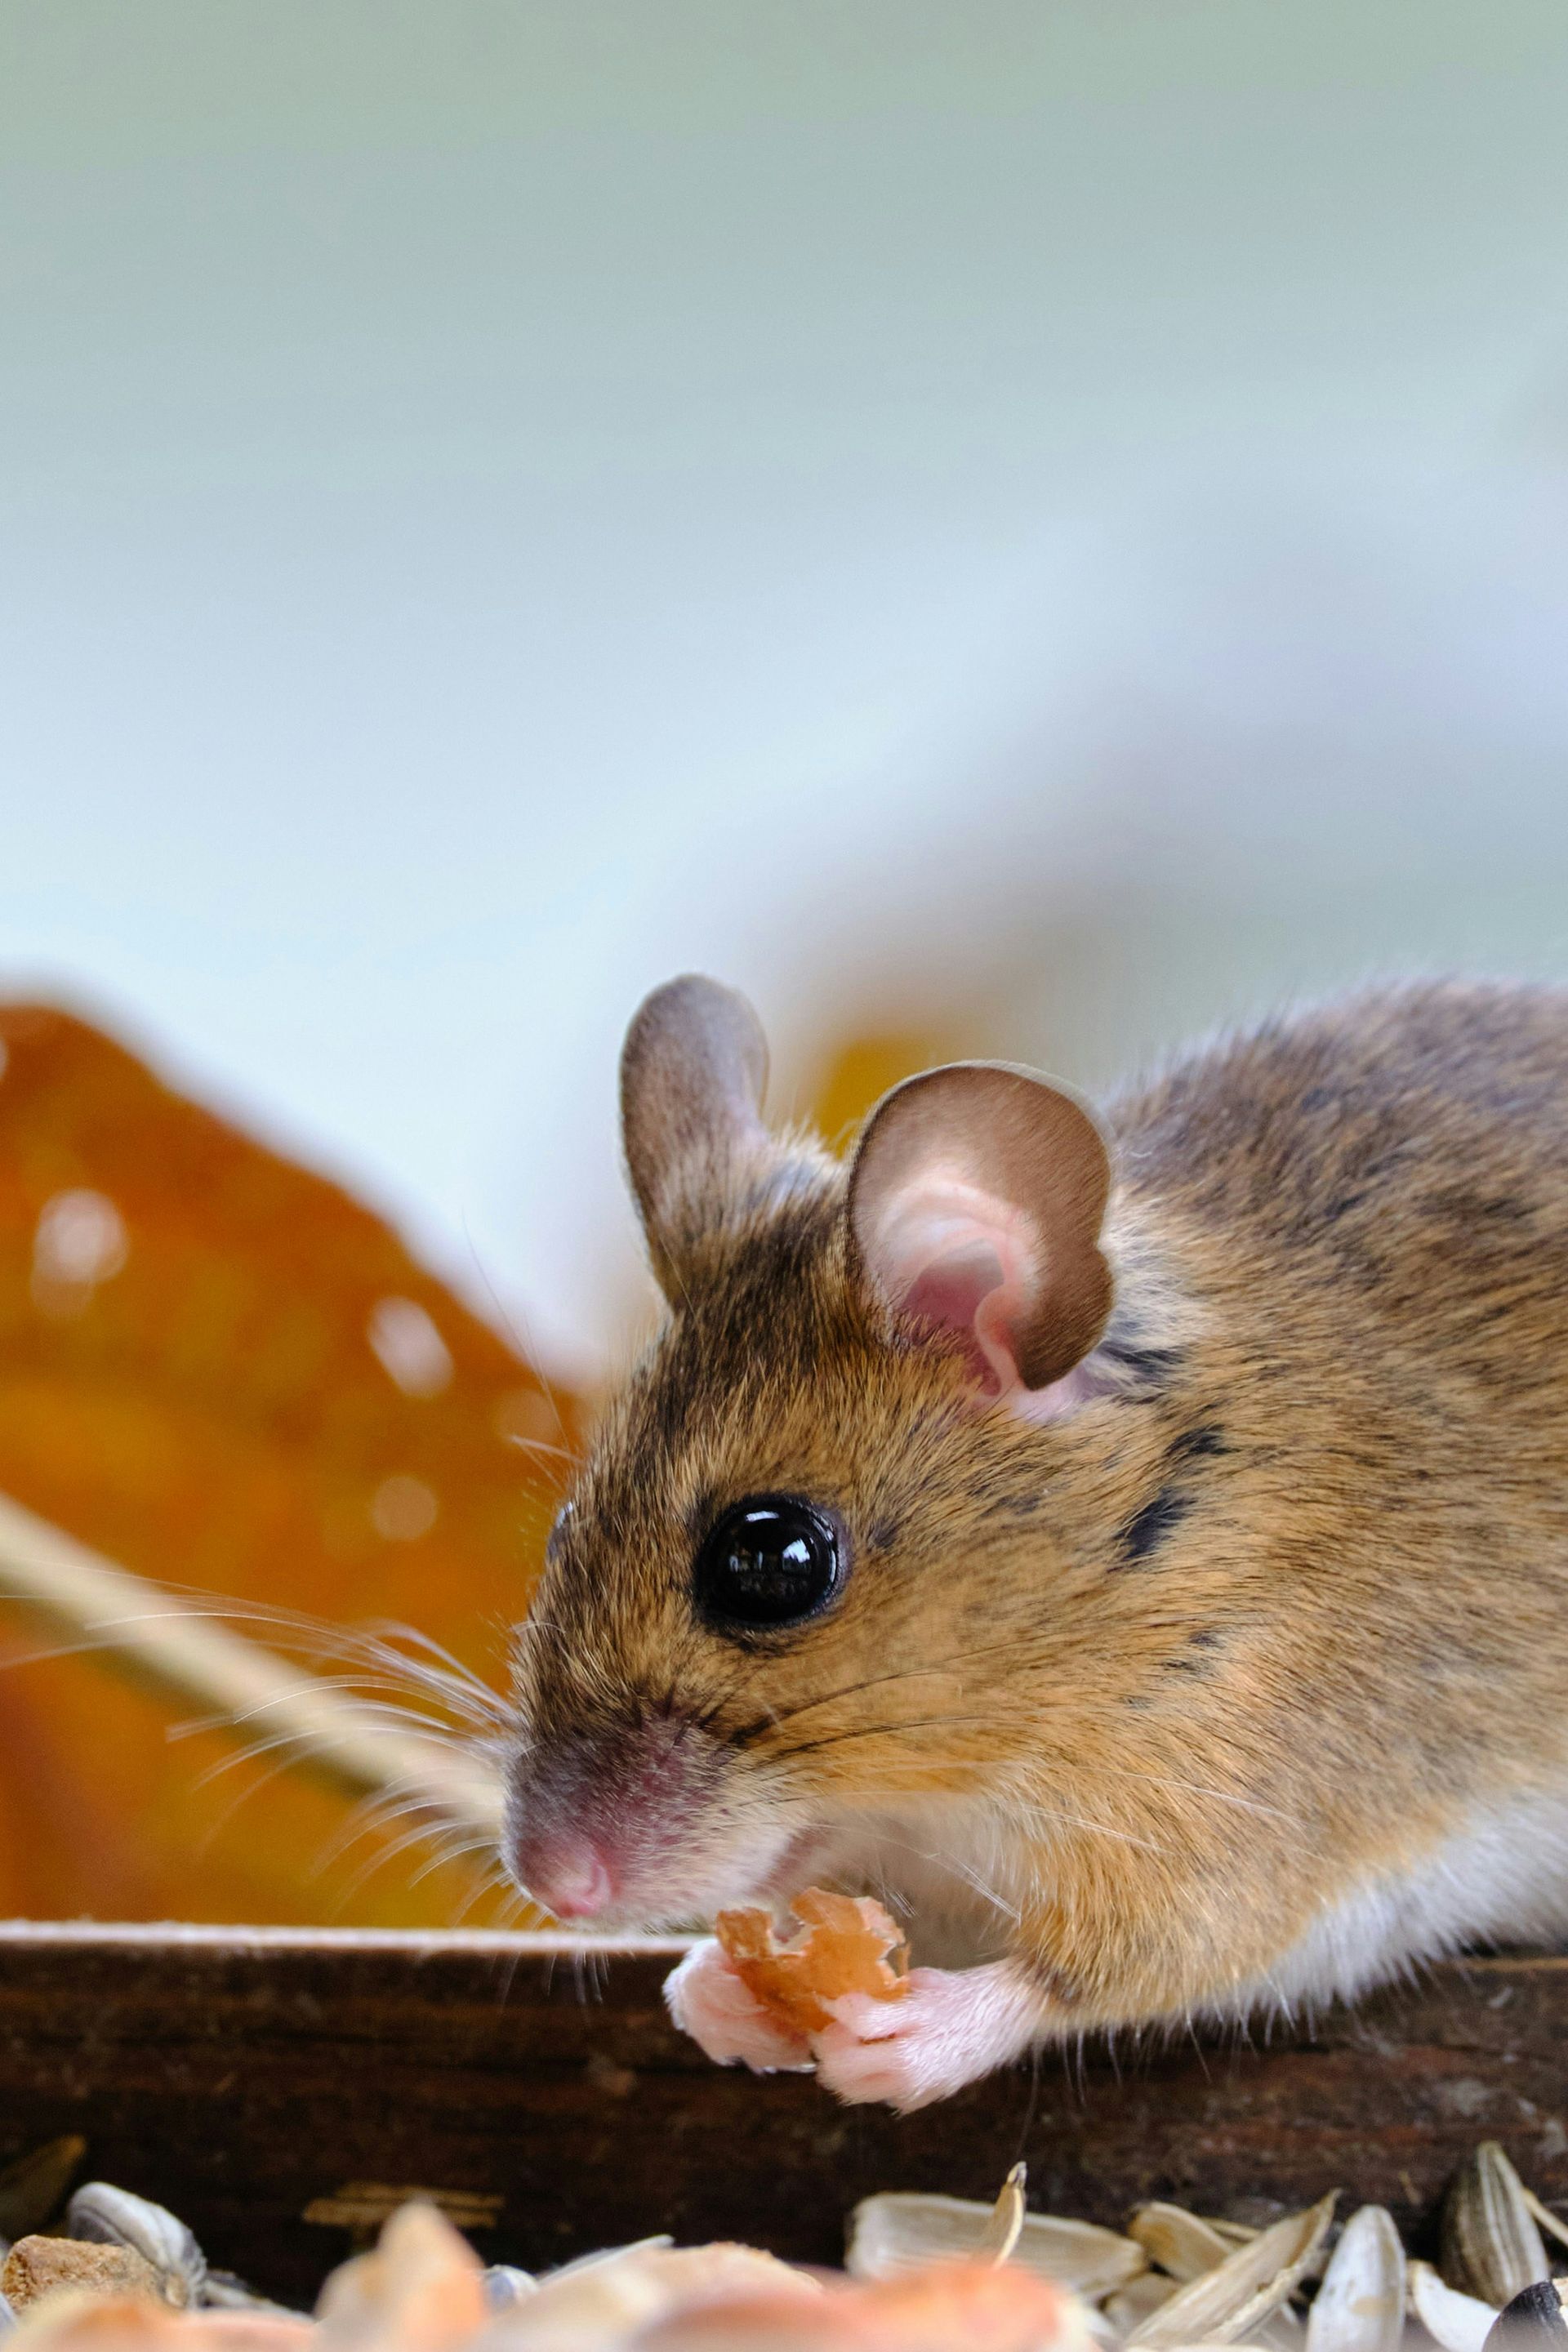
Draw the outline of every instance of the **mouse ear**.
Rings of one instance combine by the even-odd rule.
[[[655,990],[641,1004],[627,1031],[620,1063],[621,1120],[626,1161],[657,1278],[672,1303],[679,1303],[679,1265],[689,1246],[712,1222],[712,1207],[750,1165],[772,1156],[774,1148],[759,1113],[769,1066],[766,1041],[757,1016],[745,997],[702,975],[684,975]]]
[[[1031,1072],[1004,1065],[965,1062],[924,1073],[892,1089],[871,1113],[853,1162],[847,1202],[852,1267],[881,1305],[963,1337],[982,1388],[989,1394],[1044,1388],[1070,1371],[1098,1341],[1110,1312],[1112,1280],[1097,1244],[1110,1184],[1109,1151],[1096,1123],[1075,1097]]]

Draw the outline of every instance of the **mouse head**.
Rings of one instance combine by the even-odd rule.
[[[731,1900],[798,1887],[813,1853],[846,1822],[954,1789],[1007,1758],[1007,1610],[984,1566],[1038,1496],[1042,1426],[1080,1402],[1111,1297],[1098,1239],[1110,1181],[1105,1143],[1080,1104],[1036,1075],[993,1064],[953,1065],[907,1081],[875,1108],[847,1168],[805,1136],[773,1136],[761,1119],[766,1046],[750,1005],[710,981],[689,976],[655,992],[631,1024],[620,1073],[626,1161],[668,1316],[614,1403],[551,1539],[544,1576],[517,1650],[520,1736],[510,1782],[509,1856],[521,1883],[558,1915],[619,1926],[681,1924]]]

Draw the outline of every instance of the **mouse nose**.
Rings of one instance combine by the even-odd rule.
[[[613,1899],[616,1885],[608,1864],[600,1850],[586,1837],[577,1837],[533,1849],[523,1846],[516,1856],[517,1874],[524,1886],[559,1919],[588,1918],[604,1910]]]

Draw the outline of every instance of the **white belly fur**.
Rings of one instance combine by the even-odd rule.
[[[1382,1980],[1468,1947],[1552,1940],[1568,1929],[1568,1789],[1530,1793],[1487,1810],[1413,1869],[1376,1878],[1323,1910],[1312,1926],[1268,1973],[1237,1987],[1234,1995],[1205,2005],[1205,2012],[1230,2020],[1268,2009],[1284,2016],[1355,1996]]]

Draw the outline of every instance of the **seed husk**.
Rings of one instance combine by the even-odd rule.
[[[1525,2185],[1521,2184],[1525,2203],[1532,2217],[1542,2231],[1561,2243],[1568,2244],[1568,2224]]]
[[[491,2264],[485,2269],[482,2281],[487,2303],[492,2311],[504,2311],[523,2301],[537,2291],[538,2282],[534,2275],[512,2264]]]
[[[1447,2284],[1432,2265],[1416,2260],[1408,2265],[1407,2283],[1410,2309],[1444,2352],[1480,2352],[1498,2315],[1498,2308]]]
[[[1154,2200],[1136,2208],[1128,2222],[1128,2235],[1144,2248],[1152,2262],[1176,2281],[1185,2284],[1216,2268],[1237,2249],[1237,2241],[1223,2234],[1213,2224],[1172,2203]],[[1251,2233],[1240,2242],[1250,2242]]]
[[[1184,2286],[1178,2294],[1133,2330],[1128,2343],[1160,2352],[1201,2342],[1237,2341],[1248,2334],[1286,2304],[1321,2247],[1331,2222],[1337,2190],[1306,2211],[1284,2219],[1234,2252],[1217,2267]]]
[[[997,2264],[1005,2263],[1015,2251],[1026,2216],[1025,2192],[1026,2182],[1026,2165],[1020,2161],[1010,2169],[981,2239],[978,2252],[991,2257]]]
[[[1382,2206],[1368,2204],[1358,2209],[1347,2222],[1329,2263],[1307,2321],[1306,2352],[1399,2352],[1406,2308],[1405,2255],[1393,2218]]]
[[[109,2183],[98,2181],[84,2184],[72,2197],[67,2210],[66,2228],[75,2239],[127,2247],[141,2254],[159,2274],[170,2300],[184,2304],[196,2300],[206,2276],[206,2263],[201,2249],[190,2230],[164,2207]]]
[[[863,2200],[851,2213],[845,2265],[852,2276],[868,2279],[895,2276],[931,2260],[982,2254],[995,2210],[980,2202],[925,2192],[884,2192]],[[1009,2259],[1092,2301],[1122,2286],[1147,2268],[1147,2254],[1131,2240],[1098,2225],[1026,2212]]]
[[[39,2145],[0,2172],[0,2237],[11,2242],[43,2229],[58,2210],[85,2155],[87,2142],[77,2135],[66,2135]]]
[[[262,2294],[231,2272],[209,2267],[203,2279],[197,2299],[203,2308],[226,2311],[239,2311],[268,2316],[298,2319],[308,2315]]]
[[[1122,2336],[1128,2335],[1147,2317],[1168,2303],[1180,2290],[1181,2282],[1160,2272],[1149,2270],[1107,2297],[1101,2306],[1106,2316]]]
[[[1523,2289],[1500,2314],[1487,2339],[1486,2352],[1568,2352],[1568,2325],[1564,2321],[1562,2302],[1554,2283],[1544,2278]]]
[[[1550,2268],[1541,2234],[1517,2172],[1498,2142],[1485,2142],[1457,2174],[1447,2199],[1443,2217],[1440,2269],[1447,2284],[1500,2310],[1526,2287],[1549,2277]]]

